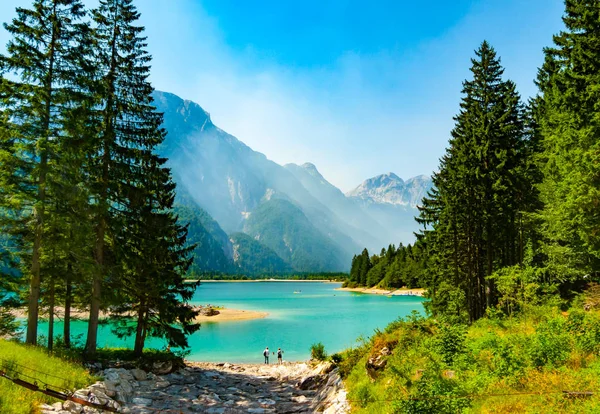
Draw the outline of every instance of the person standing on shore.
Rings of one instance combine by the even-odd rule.
[[[280,347],[279,349],[278,347],[277,356],[278,360],[278,364],[282,364],[282,356],[283,352]]]
[[[269,364],[269,349],[267,346],[263,352],[263,354],[265,358],[265,362],[263,363],[268,364]]]

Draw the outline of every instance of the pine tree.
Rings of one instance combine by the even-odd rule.
[[[472,62],[473,79],[464,82],[461,106],[446,154],[441,159],[439,172],[433,176],[434,188],[423,202],[418,221],[426,227],[421,238],[426,241],[434,258],[428,289],[432,299],[431,307],[439,312],[449,308],[466,310],[471,321],[482,317],[486,309],[495,303],[496,298],[492,275],[496,268],[518,263],[521,259],[519,253],[520,213],[526,206],[523,194],[529,183],[524,173],[526,160],[526,141],[523,108],[514,83],[502,80],[503,70],[494,50],[487,42],[483,42]],[[465,303],[449,304],[457,298]]]
[[[172,213],[175,186],[171,180],[169,170],[162,166],[166,160],[158,158],[155,154],[149,154],[149,159],[143,161],[141,165],[142,175],[139,184],[125,189],[128,207],[128,217],[117,237],[117,242],[121,247],[119,261],[124,266],[120,283],[122,287],[122,298],[119,305],[112,308],[118,322],[116,333],[120,336],[130,335],[135,332],[134,354],[141,357],[146,336],[166,338],[171,346],[187,347],[187,335],[197,330],[201,326],[192,322],[199,313],[186,303],[191,298],[197,285],[185,282],[184,277],[192,261],[189,257],[195,246],[186,246],[187,229],[177,223],[178,218]],[[133,327],[128,321],[131,314],[136,315],[136,323]]]
[[[160,227],[172,244],[167,244],[148,226],[163,214],[171,218],[170,213],[158,211],[171,209],[172,202],[155,205],[157,199],[171,197],[170,178],[161,173],[162,162],[157,161],[154,150],[164,140],[164,133],[160,128],[163,116],[155,111],[151,96],[153,89],[148,80],[151,58],[146,49],[146,41],[142,34],[144,28],[137,25],[139,15],[131,0],[101,0],[99,6],[93,13],[95,40],[97,47],[95,78],[99,79],[96,95],[96,112],[94,119],[98,129],[97,145],[92,152],[89,175],[93,177],[92,194],[95,201],[94,210],[95,237],[94,254],[97,269],[93,278],[87,339],[85,350],[88,356],[96,352],[97,333],[100,307],[111,305],[109,295],[102,295],[103,286],[111,287],[106,291],[115,293],[113,302],[117,303],[122,290],[131,296],[133,286],[139,286],[141,278],[165,277],[164,282],[156,282],[157,291],[165,293],[166,286],[180,292],[185,301],[187,293],[177,282],[182,265],[180,256],[182,250],[174,233],[177,226],[165,218]],[[139,298],[137,311],[142,312],[138,321],[142,329],[135,346],[138,351],[150,326],[155,330],[159,326],[155,316],[159,314],[162,322],[169,323],[176,317],[186,321],[190,311],[182,303],[179,308],[165,299],[165,311],[157,313],[149,313],[148,307],[154,305],[142,303],[143,299],[151,302],[152,295],[145,299]],[[154,254],[159,239],[167,257],[157,256],[157,262],[147,260]],[[138,254],[149,254],[141,257],[145,267],[131,268],[139,259],[129,263]],[[147,219],[148,223],[140,223],[141,218]],[[185,321],[184,330],[191,329]],[[153,181],[148,181],[147,175],[153,176]],[[130,233],[123,233],[123,229],[131,229]],[[165,332],[171,328],[161,325]]]
[[[539,187],[544,207],[542,214],[544,242],[543,250],[547,257],[547,267],[555,282],[575,281],[587,274],[598,275],[600,271],[600,171],[600,127],[597,122],[600,97],[600,3],[581,0],[567,0],[563,19],[566,29],[554,37],[554,46],[545,50],[545,62],[538,75],[538,83],[541,93],[535,102],[541,146],[543,151],[539,159],[544,179]]]
[[[56,168],[62,164],[61,157],[63,145],[69,138],[65,132],[64,127],[70,107],[76,103],[80,77],[79,63],[81,58],[77,44],[85,13],[81,0],[35,0],[31,9],[17,8],[17,17],[9,24],[5,24],[5,28],[12,37],[7,46],[7,56],[0,56],[0,75],[7,74],[0,85],[0,106],[5,115],[14,122],[13,149],[10,162],[15,168],[10,179],[13,198],[18,201],[19,205],[14,201],[8,214],[12,220],[9,231],[22,234],[22,264],[27,266],[30,279],[29,287],[27,332],[26,343],[35,344],[37,340],[37,328],[42,271],[42,257],[44,253],[48,210],[54,196],[51,192],[54,185],[62,179]]]

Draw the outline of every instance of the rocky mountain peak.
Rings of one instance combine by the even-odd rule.
[[[376,176],[366,180],[357,187],[346,194],[347,197],[361,199],[368,202],[377,203],[399,205],[408,205],[413,207],[420,204],[421,201],[431,187],[431,178],[423,175],[411,178],[405,181],[394,173],[390,172]]]

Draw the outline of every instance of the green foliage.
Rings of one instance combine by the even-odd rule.
[[[311,359],[317,360],[319,361],[323,361],[327,360],[327,353],[326,353],[324,345],[320,342],[315,344],[311,345],[310,349],[311,355]]]
[[[531,344],[529,353],[534,366],[539,368],[544,366],[559,367],[563,365],[566,361],[572,348],[571,337],[566,328],[566,321],[560,317],[556,317],[537,325],[536,332],[532,337]]]
[[[186,346],[185,336],[196,329],[193,310],[185,302],[191,298],[193,285],[183,284],[183,277],[190,265],[190,246],[186,244],[187,229],[172,212],[175,188],[165,159],[156,155],[156,150],[163,141],[162,115],[156,112],[151,96],[153,89],[148,80],[151,60],[137,11],[131,0],[100,0],[97,8],[89,13],[81,0],[35,0],[29,9],[17,8],[15,20],[4,25],[10,36],[5,55],[0,55],[0,280],[0,297],[4,330],[13,330],[13,323],[4,308],[6,295],[13,299],[22,294],[29,302],[26,342],[36,344],[40,305],[49,308],[47,347],[52,350],[54,342],[54,308],[60,303],[70,310],[73,305],[90,306],[86,351],[91,356],[96,350],[99,308],[109,309],[122,317],[132,312],[137,318],[135,329],[126,322],[121,325],[123,335],[136,331],[136,352],[141,353],[146,336],[166,337],[171,343]],[[67,316],[64,325],[65,345],[70,343],[70,320]]]
[[[392,413],[408,413],[412,414],[423,413],[432,413],[449,414],[462,412],[471,406],[471,399],[467,397],[459,382],[452,380],[446,379],[439,375],[437,367],[434,366],[429,369],[426,369],[414,388],[411,393],[409,398],[395,402],[393,405]]]
[[[448,365],[452,365],[457,356],[461,354],[465,351],[465,339],[466,331],[464,326],[459,324],[448,324],[444,323],[439,326],[439,329],[435,343],[438,352],[441,356],[443,361]]]
[[[334,353],[336,354],[332,354],[330,358],[331,358],[331,360],[334,364],[338,364],[342,362],[344,358],[343,357],[340,353]]]
[[[508,317],[502,313],[482,318],[469,326],[450,324],[439,319],[425,318],[417,314],[393,322],[382,332],[378,332],[361,346],[341,353],[342,360],[338,365],[342,373],[354,413],[390,413],[521,412],[529,413],[546,412],[562,412],[567,413],[594,412],[600,405],[600,396],[595,395],[587,399],[566,399],[560,396],[563,390],[588,390],[600,386],[600,356],[598,352],[600,344],[600,314],[596,311],[582,311],[580,301],[572,302],[579,308],[570,308],[567,315],[556,306],[545,304],[531,304]],[[386,357],[384,369],[373,379],[366,368],[367,359],[381,349],[383,343],[395,343],[392,354]],[[489,394],[509,394],[499,398]]]
[[[432,300],[428,308],[435,313],[451,313],[458,317],[465,312],[471,322],[485,315],[485,309],[497,303],[497,290],[493,279],[488,278],[497,269],[522,263],[527,223],[524,215],[536,207],[536,193],[530,190],[536,176],[531,171],[529,160],[531,153],[530,138],[527,134],[524,109],[514,83],[503,79],[503,69],[494,49],[485,40],[476,52],[471,66],[472,78],[463,83],[463,97],[446,154],[441,158],[439,172],[433,175],[434,188],[423,201],[418,220],[425,228],[420,237],[427,247],[431,262],[425,284]]]
[[[541,293],[542,283],[541,271],[539,268],[516,266],[502,268],[498,270],[491,275],[489,279],[493,280],[498,292],[498,303],[497,307],[509,315],[524,309],[531,305],[539,303],[539,297]]]
[[[539,189],[544,206],[541,216],[542,220],[543,251],[547,257],[545,264],[554,283],[561,283],[579,280],[586,274],[597,277],[600,270],[600,219],[598,204],[600,197],[599,163],[600,157],[600,127],[597,122],[600,79],[600,39],[597,34],[600,27],[600,10],[595,3],[582,0],[570,0],[565,3],[564,23],[565,29],[553,37],[554,45],[545,49],[545,60],[537,79],[541,94],[537,98],[536,118],[537,124],[536,132],[539,136],[543,151],[538,160],[545,179]]]

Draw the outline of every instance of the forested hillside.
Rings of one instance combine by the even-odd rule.
[[[251,214],[245,225],[245,232],[272,250],[299,272],[327,272],[347,269],[347,256],[322,230],[315,227],[298,207],[286,200],[274,198],[260,204],[256,210]]]

